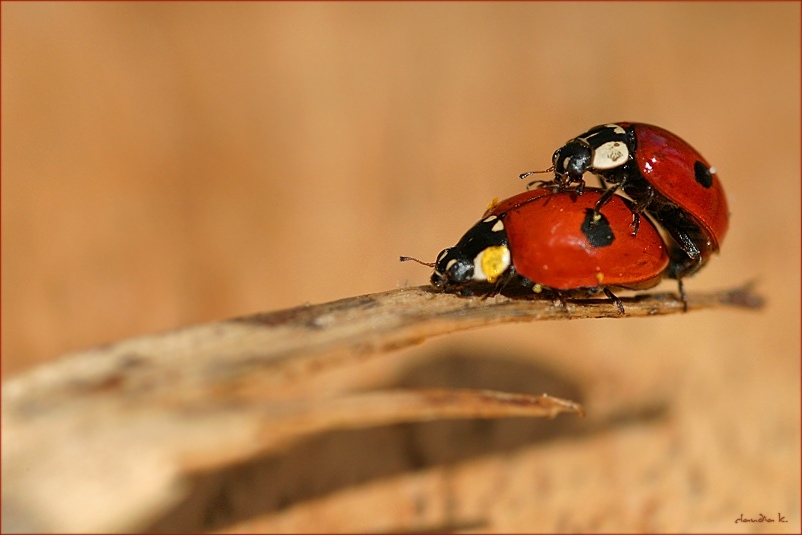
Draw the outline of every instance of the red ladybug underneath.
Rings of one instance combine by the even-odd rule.
[[[596,294],[602,291],[617,304],[620,313],[624,313],[623,305],[609,288],[644,289],[657,285],[661,280],[669,263],[666,247],[659,233],[648,219],[644,218],[636,236],[629,231],[633,216],[631,203],[622,197],[614,196],[596,213],[596,204],[605,191],[587,187],[581,196],[574,190],[556,192],[546,189],[530,190],[490,207],[481,220],[466,233],[455,246],[442,250],[434,264],[425,264],[435,268],[430,283],[445,291],[469,295],[501,291],[513,293],[553,290],[560,294]]]
[[[584,187],[583,173],[589,171],[601,177],[604,183],[613,184],[596,203],[597,211],[614,197],[616,190],[620,188],[635,201],[634,207],[633,232],[637,233],[641,213],[646,210],[664,227],[679,247],[672,250],[668,276],[679,280],[698,271],[720,247],[728,228],[729,213],[725,194],[714,168],[689,144],[677,136],[659,127],[645,124],[623,122],[597,126],[570,140],[553,154],[554,181],[562,190],[575,183],[580,194]]]

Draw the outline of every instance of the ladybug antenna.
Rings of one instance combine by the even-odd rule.
[[[549,173],[554,171],[554,167],[553,166],[545,170],[539,171],[533,171],[524,173],[519,175],[519,179],[524,179],[529,176],[533,174],[545,173]]]
[[[410,261],[410,260],[426,266],[431,268],[435,268],[435,263],[430,263],[424,262],[413,257],[401,256],[400,257],[400,261],[403,262]]]

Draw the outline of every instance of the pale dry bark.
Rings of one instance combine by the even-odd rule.
[[[4,382],[2,394],[2,441],[4,530],[83,531],[114,531],[138,529],[182,498],[184,475],[196,469],[213,469],[285,446],[304,436],[328,430],[447,418],[553,417],[562,412],[584,413],[579,404],[557,398],[475,390],[397,390],[349,394],[333,398],[298,399],[292,388],[318,372],[420,342],[432,336],[501,323],[564,319],[633,317],[682,313],[682,304],[674,294],[651,294],[622,299],[627,313],[620,317],[616,305],[605,299],[555,301],[539,299],[465,298],[418,286],[200,325],[78,352]],[[762,301],[747,288],[689,295],[688,312],[723,307],[759,308]]]

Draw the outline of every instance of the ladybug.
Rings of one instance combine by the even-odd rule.
[[[613,196],[597,213],[596,204],[606,193],[602,189],[586,187],[581,197],[576,190],[555,191],[542,188],[527,191],[491,206],[480,220],[455,245],[442,251],[433,264],[419,262],[434,268],[430,283],[443,291],[471,295],[478,293],[490,295],[502,290],[511,293],[550,291],[559,295],[593,295],[603,291],[618,307],[620,314],[625,313],[621,301],[612,293],[611,288],[636,289],[650,288],[660,283],[669,263],[667,249],[661,236],[648,218],[644,218],[637,236],[629,230],[633,216],[632,203],[621,196]],[[418,259],[401,256],[401,261]]]
[[[729,213],[725,194],[714,168],[689,144],[674,134],[656,126],[646,124],[622,122],[597,126],[570,140],[553,154],[553,169],[556,178],[550,183],[564,189],[575,183],[580,195],[585,185],[583,175],[588,171],[601,177],[603,186],[611,185],[596,203],[597,211],[613,198],[619,188],[635,201],[632,225],[633,233],[637,233],[641,215],[646,209],[665,228],[677,245],[670,253],[671,259],[667,275],[680,281],[681,294],[681,279],[698,271],[720,247],[728,229]]]

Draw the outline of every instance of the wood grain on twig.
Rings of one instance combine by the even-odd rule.
[[[651,294],[622,299],[627,313],[620,317],[616,305],[604,299],[554,301],[545,299],[465,298],[419,286],[227,320],[129,340],[73,354],[5,382],[2,390],[3,496],[17,525],[27,529],[87,531],[135,529],[180,498],[181,475],[192,469],[218,466],[251,456],[319,431],[444,418],[483,418],[516,416],[551,417],[565,411],[583,414],[576,403],[547,396],[530,396],[471,390],[382,391],[347,395],[336,399],[294,399],[290,386],[321,370],[422,341],[433,336],[486,325],[541,320],[633,317],[681,313],[684,307],[674,294]],[[688,312],[719,307],[758,309],[762,302],[748,286],[731,290],[689,295]]]

